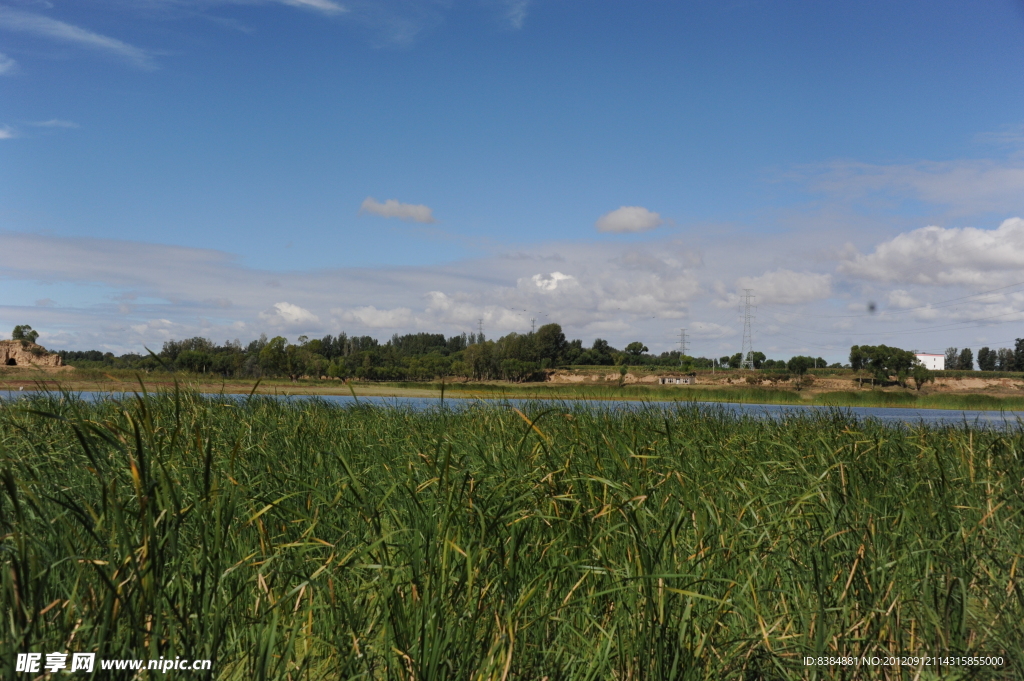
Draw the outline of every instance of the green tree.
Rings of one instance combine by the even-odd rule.
[[[994,371],[996,366],[997,356],[997,352],[987,347],[983,347],[979,350],[977,359],[979,371]]]
[[[636,341],[631,343],[630,343],[625,347],[624,352],[633,360],[639,359],[642,354],[650,350],[642,342]]]
[[[27,325],[16,325],[12,332],[12,340],[22,341],[28,343],[35,343],[39,335],[37,331],[33,330],[31,326]]]
[[[958,369],[968,371],[974,370],[974,363],[972,350],[969,348],[965,348],[960,351],[958,358]]]
[[[579,360],[584,351],[582,347],[582,341],[579,339],[575,339],[568,342],[563,353],[562,360],[565,364],[582,364]]]
[[[913,366],[918,362],[914,352],[884,345],[877,346],[854,346],[851,350],[851,366],[855,366],[855,359],[857,367],[872,371],[878,380],[884,382],[895,376],[901,384],[905,383]]]
[[[494,341],[475,342],[464,351],[463,360],[467,366],[472,377],[478,380],[487,380],[493,378],[496,373],[494,362]]]
[[[753,365],[755,369],[760,369],[765,361],[767,356],[762,352],[753,352],[752,357]]]
[[[178,354],[174,361],[175,366],[181,369],[195,373],[205,373],[211,366],[213,362],[211,355],[201,351],[188,349],[183,351]]]
[[[567,341],[560,325],[555,323],[542,325],[536,332],[534,339],[537,357],[542,360],[547,359],[552,365],[561,361],[567,348]]]
[[[259,365],[263,372],[269,375],[280,375],[286,373],[288,366],[286,350],[288,344],[285,337],[277,336],[267,342],[265,346],[259,351]]]
[[[955,347],[948,347],[945,352],[945,357],[944,368],[947,370],[955,370],[959,368],[959,349]]]
[[[912,375],[917,390],[920,391],[924,384],[930,382],[934,382],[934,376],[932,372],[927,369],[924,365],[919,362],[913,366]]]
[[[578,364],[585,365],[612,365],[618,352],[605,340],[598,338],[594,342],[592,348],[582,353],[577,360]]]
[[[793,356],[787,363],[786,367],[790,372],[798,375],[802,375],[806,374],[807,370],[814,366],[814,358],[806,356]]]
[[[728,363],[730,368],[739,369],[742,365],[742,353],[736,353],[728,358]]]

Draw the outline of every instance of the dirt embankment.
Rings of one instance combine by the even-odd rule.
[[[51,370],[72,368],[64,366],[60,355],[48,352],[45,348],[32,342],[15,340],[0,341],[0,368],[10,369],[15,368],[38,368]]]
[[[684,377],[690,374],[676,371],[657,372],[631,369],[623,376],[618,369],[584,371],[558,370],[551,372],[547,379],[547,383],[570,385],[618,385],[620,381],[624,385],[659,385],[661,377],[670,378]],[[997,395],[1020,395],[1024,390],[1024,380],[1009,378],[959,378],[937,378],[922,389],[921,393],[981,393]],[[712,387],[745,386],[796,388],[798,378],[793,377],[783,381],[774,381],[759,372],[722,371],[718,372],[696,372],[695,385]],[[817,392],[879,389],[877,384],[870,378],[859,378],[851,376],[814,376],[808,387]],[[685,390],[687,385],[672,385]],[[897,386],[892,386],[888,389],[903,390]],[[913,388],[914,384],[912,380],[907,385]]]

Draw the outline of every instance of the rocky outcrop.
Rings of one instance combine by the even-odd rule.
[[[61,357],[54,353],[47,352],[45,348],[34,343],[11,340],[0,341],[0,367],[59,367],[63,366]]]

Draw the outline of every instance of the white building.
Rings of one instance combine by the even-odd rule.
[[[690,385],[696,383],[695,377],[685,376],[680,377],[673,376],[669,377],[659,377],[659,384],[664,385],[674,384],[683,385]]]
[[[929,370],[945,370],[945,355],[941,354],[917,353],[916,356],[917,360]]]

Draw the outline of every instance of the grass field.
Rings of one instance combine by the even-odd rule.
[[[1021,525],[1024,431],[999,432],[956,427],[910,429],[854,420],[839,412],[774,421],[737,418],[711,408],[609,412],[584,406],[486,407],[418,412],[253,398],[226,403],[185,391],[89,404],[56,393],[0,404],[0,597],[2,678],[12,678],[15,652],[96,651],[104,658],[210,658],[217,679],[825,679],[829,678],[1004,679],[1024,677],[1024,529]],[[947,653],[1004,657],[1004,666],[956,669],[804,667],[803,656],[937,655]]]

